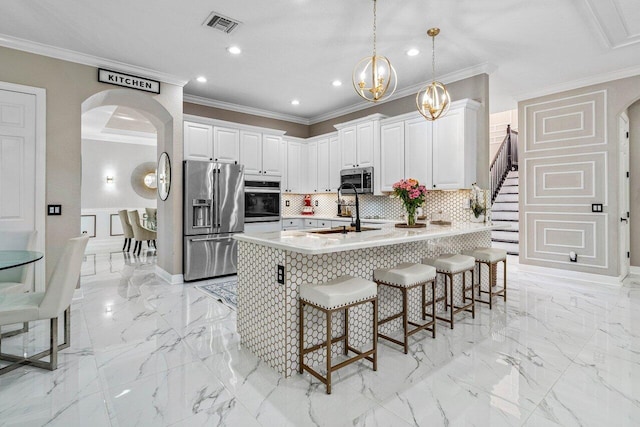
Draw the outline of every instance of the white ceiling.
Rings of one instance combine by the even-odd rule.
[[[120,106],[104,106],[90,110],[82,115],[81,135],[83,140],[115,142],[155,146],[157,143],[157,133],[155,127],[141,114],[136,110]]]
[[[0,32],[11,38],[24,39],[163,72],[190,81],[184,88],[187,94],[298,117],[313,122],[346,107],[362,103],[350,85],[352,68],[360,58],[372,54],[372,0],[193,0],[180,2],[173,0],[54,0],[4,0],[0,6]],[[425,33],[429,27],[438,26],[443,30],[436,40],[437,74],[444,75],[484,64],[491,70],[491,110],[495,112],[515,108],[517,98],[574,81],[638,67],[640,55],[640,0],[378,0],[378,53],[388,56],[397,71],[400,91],[430,80],[431,49]],[[231,36],[201,25],[213,10],[243,23]],[[232,43],[244,49],[240,56],[232,56],[225,51]],[[404,52],[411,47],[420,48],[421,54],[410,59]],[[202,85],[194,80],[199,75],[207,76],[208,82]],[[340,79],[345,84],[338,88],[330,86],[333,79]],[[300,105],[292,106],[290,100],[300,99]]]

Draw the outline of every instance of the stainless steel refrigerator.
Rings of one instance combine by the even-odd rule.
[[[184,218],[183,272],[185,281],[191,281],[237,273],[237,241],[232,238],[235,233],[244,232],[244,169],[243,165],[186,160],[184,164]]]

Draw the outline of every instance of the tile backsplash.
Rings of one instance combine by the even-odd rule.
[[[441,211],[450,214],[453,221],[460,222],[465,222],[470,220],[473,214],[468,207],[468,201],[471,195],[471,190],[443,191],[433,190],[428,192],[425,205],[425,213],[430,214]],[[361,217],[376,217],[394,220],[402,220],[405,212],[402,202],[394,197],[386,196],[361,195],[360,200],[360,211]],[[316,216],[335,216],[337,212],[337,193],[328,193],[311,195],[312,203]],[[299,215],[304,205],[304,195],[294,194],[282,194],[282,212],[284,216]],[[354,196],[344,196],[344,198],[354,200]],[[289,200],[289,206],[285,205]]]

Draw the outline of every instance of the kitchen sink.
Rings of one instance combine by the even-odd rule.
[[[338,234],[356,232],[355,227],[350,226],[346,227],[340,227],[323,230],[313,231],[309,233],[318,234]],[[380,230],[380,228],[365,227],[361,227],[361,232],[367,231],[371,231]]]

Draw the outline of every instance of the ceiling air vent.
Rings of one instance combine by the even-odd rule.
[[[224,16],[216,12],[212,12],[207,18],[204,23],[204,25],[223,32],[229,34],[239,27],[240,22]]]

